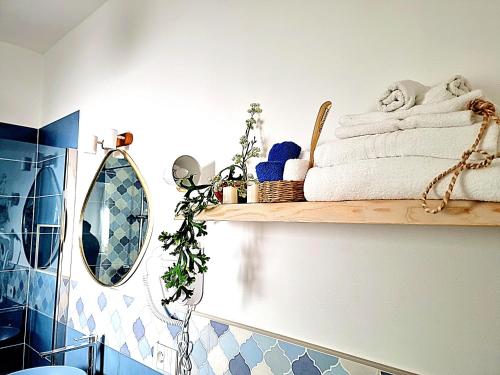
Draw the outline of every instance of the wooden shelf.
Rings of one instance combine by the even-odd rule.
[[[207,210],[198,216],[198,220],[211,221],[277,222],[328,223],[386,224],[427,225],[478,226],[500,226],[500,203],[465,201],[454,201],[442,212],[434,215],[426,213],[422,208],[420,200],[373,200],[371,201],[316,202],[240,204],[232,204],[220,205]]]

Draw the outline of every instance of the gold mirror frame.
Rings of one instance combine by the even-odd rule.
[[[106,153],[102,161],[99,165],[90,185],[83,203],[80,214],[79,227],[79,233],[78,234],[79,238],[80,254],[84,262],[85,268],[95,282],[102,286],[110,288],[121,286],[132,277],[137,270],[143,259],[152,236],[153,226],[152,213],[151,194],[139,169],[134,161],[126,151],[119,149],[112,149]],[[148,227],[143,244],[140,248],[137,258],[129,272],[125,276],[125,277],[115,284],[111,285],[106,284],[100,281],[91,271],[84,253],[83,244],[83,230],[84,212],[90,198],[93,188],[98,179],[100,173],[109,157],[116,152],[120,152],[128,162],[136,174],[141,184],[148,202]]]

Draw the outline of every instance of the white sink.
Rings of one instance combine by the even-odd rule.
[[[86,375],[86,372],[80,369],[72,367],[66,366],[47,366],[43,367],[37,367],[23,370],[12,373],[9,375]]]

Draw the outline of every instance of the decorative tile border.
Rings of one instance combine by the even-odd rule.
[[[194,314],[190,326],[190,338],[194,344],[191,356],[193,364],[192,374],[235,375],[263,374],[272,375],[280,374],[295,375],[376,375],[385,374],[378,369],[308,348],[276,338],[219,322]],[[86,287],[75,280],[71,280],[70,303],[68,314],[68,326],[84,333],[97,333],[105,336],[106,345],[119,352],[155,369],[156,342],[173,348],[177,347],[177,339],[180,332],[180,327],[163,323],[154,317],[142,296],[134,297],[121,293],[116,289],[99,288],[96,296],[95,289]]]
[[[39,311],[48,316],[53,316],[55,309],[56,276],[49,273],[31,270],[30,275],[30,285],[28,305],[31,308]]]
[[[11,271],[4,271],[0,272],[0,295],[2,299],[6,299],[21,305],[25,305],[27,303],[28,283],[28,270],[22,269],[18,269]],[[8,290],[8,286],[13,288],[13,297],[9,296]]]

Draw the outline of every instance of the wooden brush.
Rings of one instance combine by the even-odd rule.
[[[317,116],[315,125],[311,141],[310,151],[309,164],[309,168],[312,168],[314,165],[314,153],[321,133],[322,129],[327,117],[332,105],[331,101],[326,101],[321,105]]]

